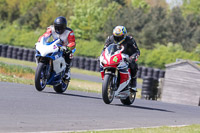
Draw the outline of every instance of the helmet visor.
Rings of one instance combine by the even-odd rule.
[[[122,36],[114,36],[114,40],[117,42],[119,42],[123,40],[124,39],[124,35]]]
[[[61,34],[65,31],[65,27],[61,25],[55,25],[54,28],[55,26],[55,31],[57,34]]]

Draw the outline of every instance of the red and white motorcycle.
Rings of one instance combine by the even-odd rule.
[[[130,75],[130,68],[128,67],[129,63],[128,62],[129,56],[121,52],[124,50],[124,46],[122,46],[112,43],[114,44],[110,44],[102,53],[100,57],[100,64],[101,74],[103,82],[102,89],[102,96],[103,100],[106,104],[110,104],[113,101],[114,97],[120,99],[121,103],[125,105],[129,105],[133,103],[135,99],[136,95],[136,92],[131,90],[130,83],[131,78]]]

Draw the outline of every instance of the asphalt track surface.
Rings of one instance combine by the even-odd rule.
[[[114,101],[109,105],[104,104],[100,94],[75,91],[71,91],[67,90],[64,94],[56,94],[52,88],[47,88],[42,92],[36,91],[35,87],[31,85],[17,84],[16,83],[0,82],[0,133],[15,132],[38,132],[71,131],[88,130],[111,129],[128,128],[145,127],[149,127],[169,125],[177,125],[200,124],[200,107],[194,106],[179,105],[154,101],[136,99],[134,104],[130,106],[123,106],[118,99],[114,99]]]
[[[81,74],[75,73],[71,73],[71,78],[83,80],[86,80],[94,82],[102,83],[102,81],[101,77],[94,76],[90,75]],[[137,84],[137,88],[142,88],[142,85],[138,83]]]

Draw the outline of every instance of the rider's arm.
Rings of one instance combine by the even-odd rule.
[[[39,37],[38,41],[39,43],[42,37],[46,37],[51,36],[52,32],[51,28],[49,27],[48,27],[46,32],[41,36]]]
[[[67,46],[71,48],[69,49],[72,50],[76,47],[75,38],[73,30],[71,31],[70,32],[67,38],[68,39],[68,43]],[[66,46],[66,44],[63,45]]]
[[[130,58],[137,59],[140,55],[140,51],[135,40],[133,39],[135,38],[131,38],[132,40],[132,44],[133,48],[132,46],[133,50],[134,51],[135,51],[130,57]]]
[[[113,41],[114,41],[112,36],[108,36],[108,37],[105,42],[105,44],[103,50],[103,52],[105,48],[109,46],[109,45],[113,43]]]
[[[105,46],[107,47],[108,46],[112,43],[113,43],[113,37],[112,36],[108,36],[108,37],[105,42]]]

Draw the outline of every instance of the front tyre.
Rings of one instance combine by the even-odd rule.
[[[45,64],[41,62],[40,62],[37,67],[35,74],[35,84],[36,90],[41,91],[46,87],[47,80],[45,74],[47,68]]]
[[[53,87],[55,91],[55,92],[60,93],[62,93],[66,91],[69,83],[70,82],[66,83],[62,82],[62,83],[56,86],[54,85]]]
[[[105,75],[102,87],[102,96],[104,103],[109,104],[113,101],[114,97],[114,91],[112,89],[112,78],[114,78],[110,75]]]
[[[125,105],[131,105],[134,101],[136,96],[136,92],[130,91],[130,95],[125,99],[120,99],[121,103]]]

